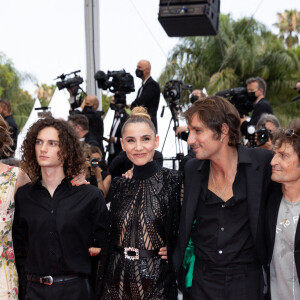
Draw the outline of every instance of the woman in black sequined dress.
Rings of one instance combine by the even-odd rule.
[[[153,160],[154,151],[158,146],[158,137],[155,132],[154,126],[144,108],[138,107],[132,111],[131,116],[122,128],[122,147],[134,165],[132,179],[114,178],[108,197],[111,199],[109,236],[108,241],[108,261],[103,280],[104,287],[101,299],[141,299],[146,300],[153,299],[177,299],[177,289],[174,271],[170,258],[176,244],[180,210],[182,179],[180,173],[158,166]],[[169,260],[162,259],[158,253],[162,247],[167,247]]]

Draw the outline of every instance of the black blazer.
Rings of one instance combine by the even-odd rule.
[[[84,138],[84,142],[90,145],[96,146],[100,148],[101,149],[99,144],[95,136],[90,132],[89,132],[82,138]]]
[[[154,123],[156,130],[157,128],[157,112],[159,104],[160,96],[160,88],[158,83],[151,77],[149,77],[146,82],[138,91],[137,95],[139,95],[140,90],[143,86],[143,89],[141,95],[137,97],[131,105],[131,109],[132,109],[137,106],[142,106],[146,107],[153,123]]]
[[[266,219],[266,232],[267,250],[268,282],[270,287],[270,269],[269,269],[272,258],[275,240],[276,230],[277,219],[281,201],[283,195],[282,188],[281,184],[273,182],[272,185],[272,190],[270,194],[267,206]],[[296,233],[295,237],[294,252],[295,262],[298,278],[300,278],[300,222],[298,221]]]
[[[271,151],[255,148],[250,149],[243,146],[238,146],[238,162],[245,164],[248,200],[248,208],[251,231],[258,256],[262,264],[266,264],[266,252],[264,238],[264,217],[266,202],[270,186],[271,170],[270,162],[272,158]],[[184,198],[180,221],[178,242],[174,254],[172,258],[176,272],[180,271],[185,252],[191,233],[193,223],[195,219],[195,214],[200,193],[202,189],[207,189],[207,186],[203,187],[199,184],[204,176],[209,176],[208,172],[203,170],[209,170],[209,160],[202,161],[197,159],[192,159],[187,162],[185,167],[184,192]],[[182,278],[185,276],[178,276]]]

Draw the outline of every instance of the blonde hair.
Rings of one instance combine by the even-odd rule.
[[[130,116],[124,124],[122,128],[121,134],[123,135],[124,132],[126,127],[128,124],[137,123],[147,123],[151,129],[154,133],[156,136],[156,130],[154,125],[149,114],[148,113],[146,108],[141,106],[136,106],[131,112]]]

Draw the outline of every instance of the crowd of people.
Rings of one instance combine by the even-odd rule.
[[[30,127],[23,143],[21,160],[14,165],[0,164],[0,203],[1,225],[0,299],[106,299],[170,299],[177,299],[179,289],[185,299],[225,300],[246,299],[300,299],[300,226],[298,221],[300,213],[300,118],[293,120],[286,128],[282,128],[265,96],[266,84],[261,77],[247,79],[247,90],[254,107],[251,119],[240,115],[234,105],[220,96],[207,96],[200,90],[194,90],[191,96],[192,104],[183,114],[188,126],[177,128],[176,134],[187,141],[190,152],[183,160],[179,171],[163,167],[163,155],[158,151],[157,114],[160,93],[159,86],[150,76],[151,66],[147,60],[140,60],[135,74],[143,80],[136,99],[132,104],[130,113],[112,101],[111,105],[116,111],[109,139],[107,163],[103,143],[103,119],[98,110],[99,100],[94,96],[87,96],[78,108],[73,104],[69,118],[65,121],[48,116],[41,118]],[[15,147],[15,124],[12,120],[9,101],[0,100],[0,152],[2,159],[12,155]],[[256,126],[255,147],[243,145],[243,136],[251,125]],[[258,137],[260,130],[265,134],[263,143]]]

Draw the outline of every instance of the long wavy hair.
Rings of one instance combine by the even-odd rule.
[[[41,174],[41,169],[36,158],[35,145],[38,134],[41,130],[47,127],[55,128],[58,132],[59,142],[59,148],[58,157],[63,163],[63,167],[66,177],[76,176],[84,170],[85,161],[82,146],[74,130],[66,121],[49,117],[44,119],[40,119],[29,128],[28,132],[21,148],[22,152],[23,152],[20,166],[28,175],[33,182],[39,178]]]
[[[11,137],[10,138],[9,127],[7,123],[3,118],[0,114],[0,153],[1,155],[4,154],[9,157],[10,151],[12,151],[11,146],[13,145],[13,141]]]

